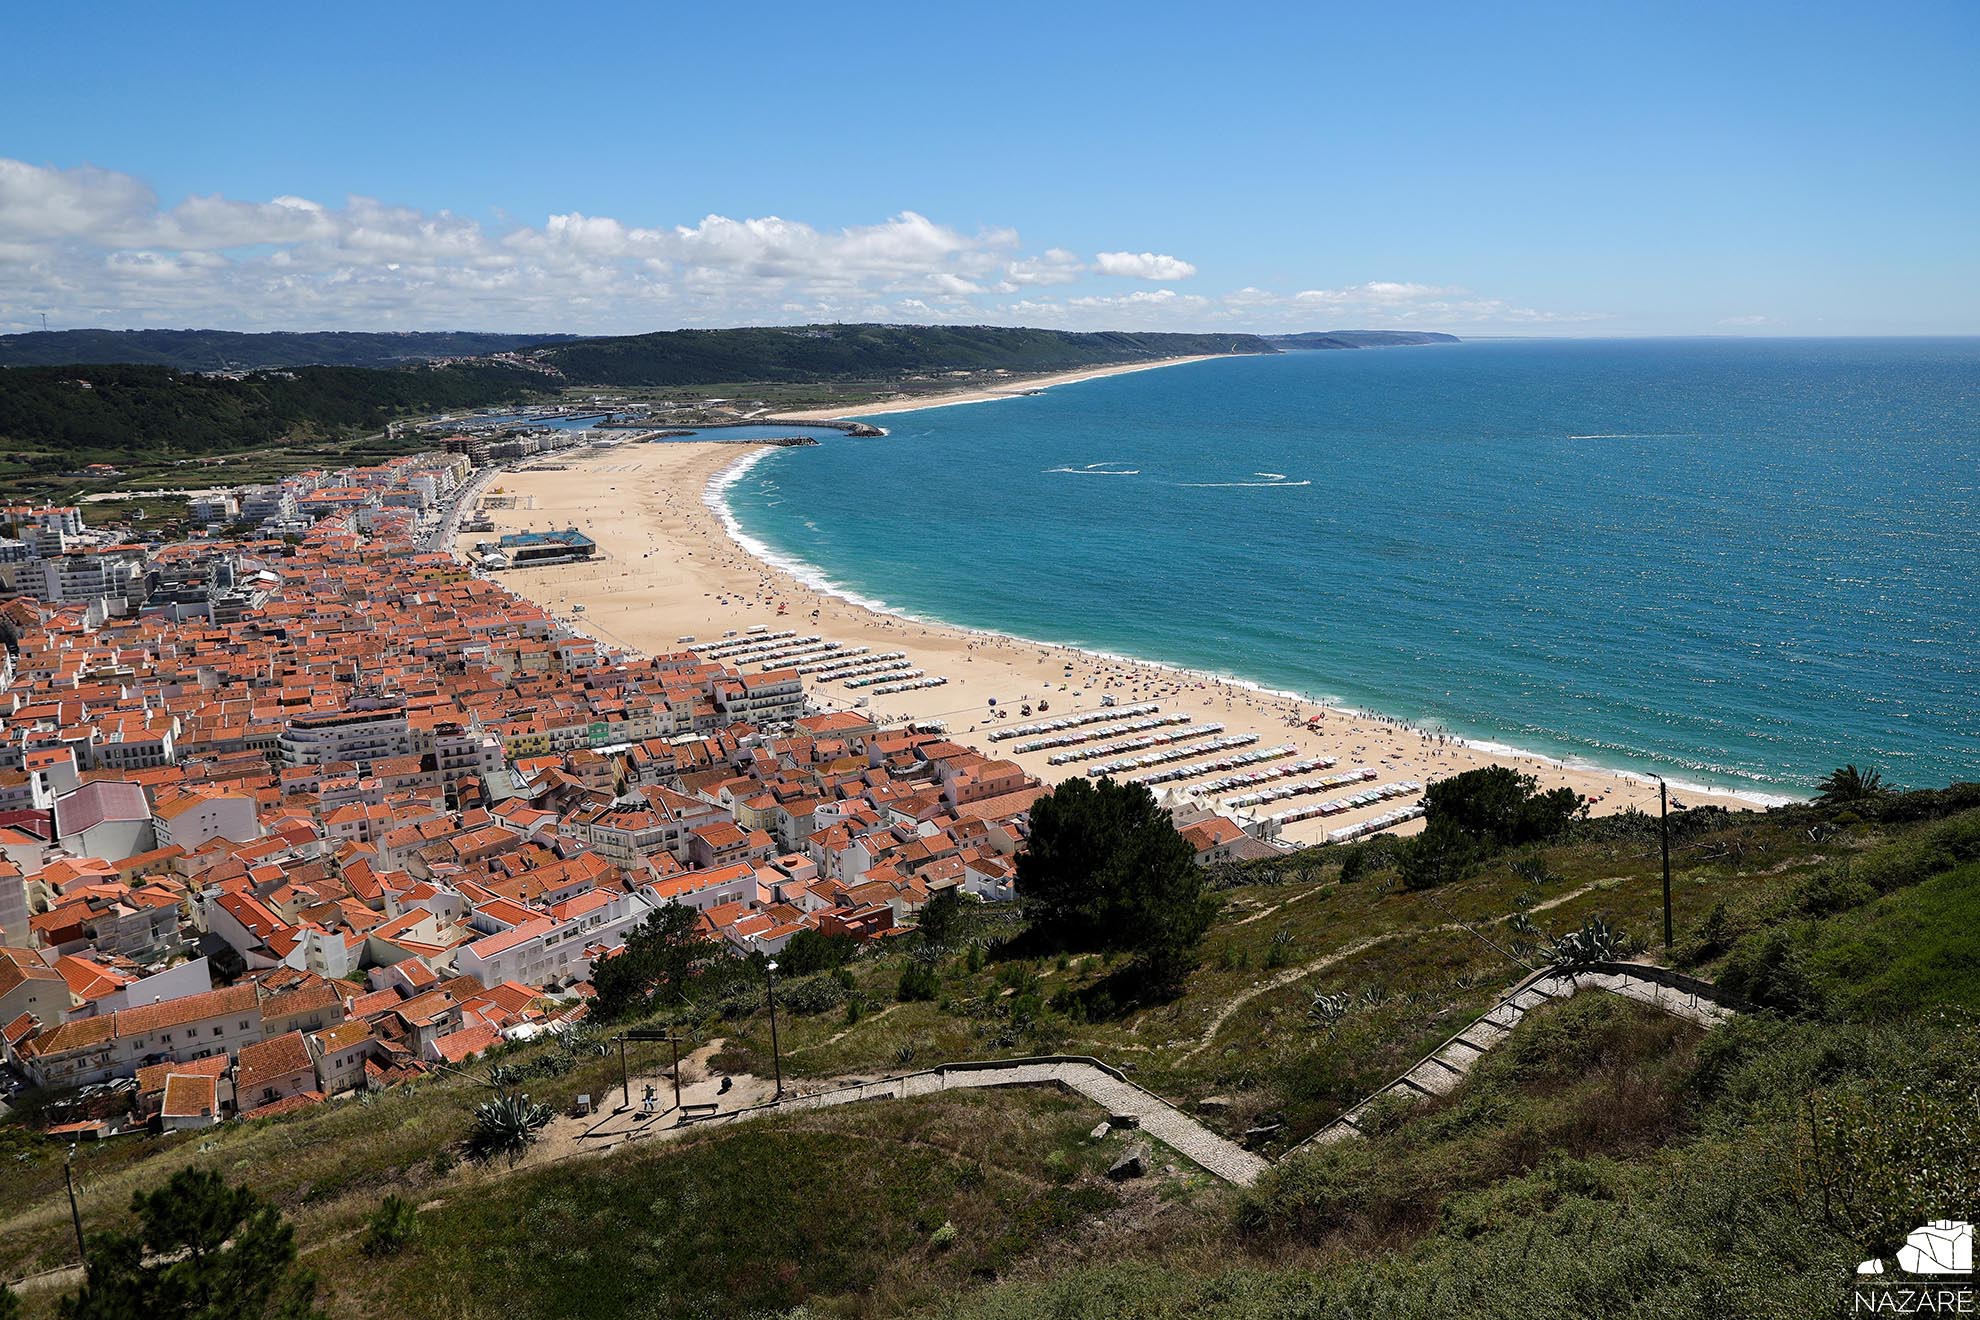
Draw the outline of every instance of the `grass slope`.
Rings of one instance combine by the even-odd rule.
[[[338,1311],[354,1315],[597,1318],[772,1314],[808,1302],[824,1314],[881,1315],[918,1305],[972,1279],[998,1277],[1041,1251],[1076,1251],[1099,1225],[1132,1213],[1131,1195],[1102,1176],[1114,1147],[1087,1141],[1091,1112],[1064,1096],[1030,1092],[943,1096],[857,1112],[819,1111],[691,1136],[677,1143],[636,1148],[605,1165],[586,1159],[524,1173],[484,1194],[471,1187],[426,1212],[415,1244],[388,1271],[377,1271],[350,1247],[312,1262],[336,1280]]]
[[[1969,1138],[1980,1073],[1971,1045],[1980,986],[1972,945],[1980,887],[1980,799],[1969,789],[1838,810],[1803,806],[1749,817],[1694,811],[1675,819],[1677,964],[1717,978],[1767,1007],[1711,1034],[1599,994],[1534,1015],[1449,1098],[1381,1114],[1374,1138],[1298,1154],[1241,1197],[1189,1170],[1118,1189],[1098,1177],[1113,1148],[1084,1141],[1098,1113],[1073,1098],[1035,1092],[965,1093],[793,1115],[517,1174],[448,1166],[476,1088],[460,1080],[195,1137],[108,1144],[78,1157],[90,1224],[115,1223],[130,1193],[191,1162],[254,1181],[295,1219],[333,1316],[763,1315],[1011,1316],[1803,1316],[1831,1311],[1856,1259],[1884,1252],[1922,1217],[1963,1217],[1980,1198],[1980,1153]],[[1657,929],[1660,901],[1655,822],[1629,817],[1588,824],[1564,844],[1505,855],[1457,884],[1413,894],[1377,865],[1344,884],[1338,848],[1232,870],[1203,962],[1176,1003],[1094,1018],[1083,1009],[1110,971],[1098,957],[1011,961],[896,942],[881,956],[779,982],[786,1076],[821,1076],[1052,1049],[1093,1054],[1133,1069],[1138,1081],[1229,1131],[1283,1112],[1287,1148],[1465,1021],[1521,970],[1505,957],[1598,911],[1639,936]],[[59,1149],[20,1135],[0,1169],[1,1261],[12,1275],[68,1259]],[[760,987],[742,981],[682,1027],[732,1037],[723,1064],[767,1066],[768,1034]],[[427,1205],[417,1245],[391,1261],[361,1257],[350,1239],[387,1190]],[[553,1105],[606,1090],[616,1060],[590,1058],[531,1087]],[[903,967],[911,956],[934,959],[936,999],[894,1002]],[[1308,1019],[1315,990],[1348,992],[1354,1006],[1331,1028]],[[985,912],[972,939],[995,942],[1008,919]]]

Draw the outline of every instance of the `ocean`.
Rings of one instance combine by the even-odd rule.
[[[1803,795],[1835,765],[1876,766],[1897,786],[1933,786],[1980,773],[1980,340],[1506,341],[1225,359],[1062,386],[1039,395],[873,418],[890,434],[763,453],[721,491],[736,529],[815,583],[904,614],[1204,670],[1549,757],[1786,797]]]

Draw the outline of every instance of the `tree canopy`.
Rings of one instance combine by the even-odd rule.
[[[1537,778],[1506,766],[1496,765],[1470,770],[1429,784],[1423,798],[1428,826],[1434,828],[1442,821],[1492,850],[1545,840],[1559,835],[1574,818],[1585,813],[1585,806],[1574,790],[1564,787],[1542,793]]]
[[[1068,780],[1032,805],[1027,849],[1018,857],[1017,880],[1031,933],[1056,947],[1127,952],[1150,991],[1169,992],[1179,987],[1215,911],[1192,850],[1146,788],[1104,778]]]
[[[1821,783],[1819,801],[1834,805],[1856,803],[1884,796],[1890,791],[1885,785],[1880,771],[1873,769],[1861,770],[1852,763],[1832,771]]]
[[[134,1193],[131,1208],[139,1223],[134,1233],[98,1233],[88,1242],[88,1279],[80,1291],[62,1300],[57,1312],[65,1320],[174,1320],[301,1320],[316,1316],[314,1275],[297,1267],[293,1229],[276,1209],[247,1188],[232,1186],[211,1170],[182,1169],[158,1190]]]
[[[603,1019],[615,1018],[648,1006],[657,995],[681,992],[696,972],[721,950],[700,932],[700,913],[683,905],[667,902],[629,932],[622,951],[594,966],[592,980],[596,993],[595,1009]]]

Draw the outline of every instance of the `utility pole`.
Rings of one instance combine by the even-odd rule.
[[[1663,902],[1663,942],[1666,953],[1670,953],[1673,943],[1673,924],[1670,846],[1668,827],[1668,787],[1662,775],[1656,775],[1660,788],[1660,827],[1662,862]]]
[[[84,1235],[72,1173],[73,1161],[77,1147],[72,1143],[66,1156],[64,1168],[65,1178],[80,1262],[87,1275],[88,1266]]]
[[[778,965],[773,959],[766,963],[766,975],[773,1053],[773,1063],[776,1091],[774,1097],[780,1101],[783,1097],[783,1088],[781,1076],[781,1062],[778,1038],[774,989],[774,973]]]

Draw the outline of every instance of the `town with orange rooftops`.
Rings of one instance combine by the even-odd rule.
[[[494,4],[13,5],[0,33],[0,1160],[0,1320],[1799,1320],[1980,1314],[1980,521],[1980,170],[1980,3],[1093,6]]]
[[[883,729],[862,712],[813,708],[797,666],[770,667],[763,628],[696,649],[643,657],[605,646],[421,538],[477,488],[475,465],[518,455],[467,445],[345,472],[311,472],[206,502],[216,534],[160,547],[87,530],[76,508],[14,507],[11,569],[0,780],[0,1022],[14,1086],[77,1089],[76,1117],[49,1129],[60,1137],[196,1127],[327,1103],[462,1065],[501,1043],[564,1030],[588,1015],[594,972],[662,905],[690,909],[702,934],[739,957],[773,958],[803,932],[881,942],[911,927],[930,898],[949,890],[985,903],[1010,902],[1029,807],[1045,786],[1016,767],[909,724]],[[1223,855],[1242,832],[1223,821],[1197,830],[1206,855]],[[245,517],[258,523],[250,536],[217,535]]]

